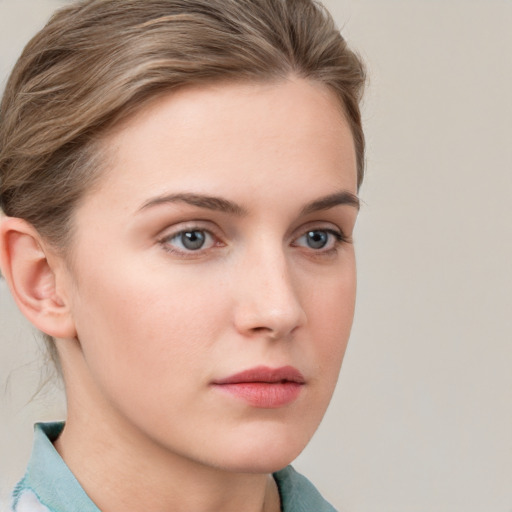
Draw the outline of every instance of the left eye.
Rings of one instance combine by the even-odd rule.
[[[330,230],[310,230],[296,240],[295,245],[306,247],[314,250],[327,249],[333,248],[336,244],[342,240],[342,236],[337,232]]]
[[[208,248],[214,245],[214,240],[212,235],[208,232],[204,230],[184,230],[168,238],[165,242],[167,244],[182,251],[199,251],[197,250]]]

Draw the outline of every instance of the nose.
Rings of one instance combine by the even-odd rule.
[[[268,250],[259,252],[255,257],[249,258],[241,265],[236,280],[234,294],[235,301],[234,316],[234,321],[237,331],[245,336],[261,336],[273,339],[286,339],[298,328],[306,324],[306,315],[301,303],[297,288],[299,283],[292,278],[289,266],[282,249],[275,251]]]

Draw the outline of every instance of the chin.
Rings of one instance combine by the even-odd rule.
[[[273,473],[282,469],[289,465],[300,453],[304,447],[300,450],[291,453],[282,447],[276,447],[275,449],[271,448],[264,453],[260,450],[256,453],[248,453],[240,454],[237,458],[236,454],[230,454],[229,458],[221,462],[218,467],[223,470],[235,473],[245,473],[249,474],[253,473],[262,474],[266,474]]]
[[[272,432],[267,429],[262,429],[258,432],[248,433],[241,438],[230,440],[218,466],[232,472],[245,473],[272,473],[282,469],[291,463],[304,449],[312,436],[313,432],[300,432],[301,428],[296,428],[292,433],[288,428],[280,432]]]

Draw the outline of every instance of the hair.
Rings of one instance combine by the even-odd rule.
[[[365,74],[362,62],[347,45],[329,13],[315,0],[82,0],[57,11],[42,30],[27,44],[7,83],[0,107],[0,207],[6,215],[21,218],[32,224],[46,242],[63,251],[69,244],[73,229],[73,212],[81,199],[100,175],[105,163],[100,147],[101,137],[110,129],[138,111],[156,96],[186,86],[219,81],[266,81],[283,79],[291,75],[325,84],[336,93],[352,132],[356,151],[358,187],[362,183],[364,168],[364,139],[359,106],[364,88]],[[51,336],[45,335],[52,358],[57,362],[55,348]]]

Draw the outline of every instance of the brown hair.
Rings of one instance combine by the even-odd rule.
[[[358,169],[358,185],[362,183],[364,162],[364,139],[359,108],[365,77],[362,63],[349,48],[326,10],[313,0],[83,0],[57,11],[44,28],[27,44],[8,81],[0,108],[0,206],[6,215],[25,219],[32,224],[45,239],[57,248],[65,248],[72,232],[72,214],[78,202],[100,173],[102,158],[98,143],[105,131],[132,114],[157,94],[188,85],[221,80],[269,80],[283,78],[290,74],[327,84],[338,95],[354,137]]]

